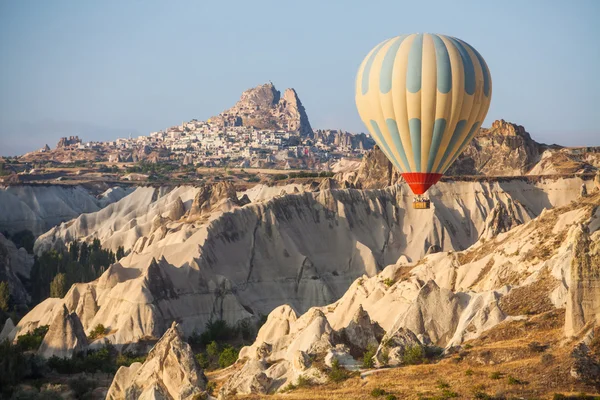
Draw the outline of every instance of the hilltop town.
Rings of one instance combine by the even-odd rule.
[[[49,161],[68,163],[87,161],[112,163],[161,162],[176,162],[181,165],[188,165],[210,167],[218,166],[290,169],[305,169],[328,170],[332,161],[345,157],[360,157],[374,146],[374,141],[366,134],[354,134],[337,129],[312,130],[307,114],[294,89],[286,89],[283,97],[271,82],[243,92],[240,100],[231,108],[205,121],[196,119],[142,136],[124,138],[103,142],[84,142],[77,136],[61,138],[54,150],[47,145],[40,150],[25,154],[20,160],[30,162]]]

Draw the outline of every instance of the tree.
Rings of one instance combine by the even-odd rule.
[[[50,285],[50,297],[57,298],[62,298],[65,296],[67,289],[66,276],[64,273],[60,273],[55,276]]]
[[[30,230],[23,230],[18,232],[17,232],[10,237],[11,241],[15,244],[17,248],[25,248],[28,253],[33,254],[33,246],[35,241],[35,237]]]
[[[0,310],[5,311],[3,312],[8,312],[9,306],[10,290],[9,292],[8,282],[4,281],[0,282]]]
[[[123,246],[119,246],[117,249],[116,254],[116,260],[119,260],[125,256],[124,248]]]

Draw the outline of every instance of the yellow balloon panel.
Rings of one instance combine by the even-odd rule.
[[[356,103],[360,116],[378,145],[395,166],[403,173],[420,173],[443,174],[463,150],[479,129],[490,105],[492,89],[490,72],[484,60],[476,50],[461,40],[447,36],[430,34],[411,34],[388,39],[377,46],[368,54],[359,69],[356,81]]]

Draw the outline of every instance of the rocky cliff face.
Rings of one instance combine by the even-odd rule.
[[[496,120],[489,129],[482,128],[479,133],[446,173],[448,175],[476,175],[499,176],[514,176],[526,174],[539,160],[540,150],[543,146],[533,140],[524,127],[502,120]]]
[[[29,278],[30,272],[35,260],[32,255],[28,254],[25,248],[17,249],[13,242],[9,240],[0,232],[0,281],[8,282],[11,301],[15,307],[25,306],[29,301],[29,296],[21,280]]]
[[[598,235],[594,235],[595,241],[590,234],[590,228],[586,225],[578,226],[574,240],[574,255],[571,264],[570,284],[566,312],[565,334],[569,336],[576,335],[585,327],[595,323],[600,323],[600,256]],[[598,229],[594,224],[591,229]]]
[[[121,367],[117,372],[110,387],[106,398],[110,400],[163,399],[173,399],[190,400],[207,398],[206,387],[207,380],[197,363],[190,347],[184,340],[177,324],[173,323],[149,353],[144,363],[134,363],[128,367]]]
[[[81,321],[76,313],[70,313],[65,305],[62,305],[62,312],[57,313],[49,327],[49,329],[42,342],[38,350],[38,354],[45,358],[50,358],[54,356],[60,358],[71,358],[75,353],[87,350],[88,342]]]
[[[555,318],[562,324],[554,310],[567,307],[567,317],[571,307],[580,309],[581,325],[589,325],[598,318],[596,252],[600,223],[600,193],[577,202],[545,212],[536,218],[493,237],[481,240],[463,252],[442,252],[427,256],[416,263],[407,263],[401,258],[375,276],[358,278],[339,300],[326,306],[313,308],[300,317],[286,305],[277,308],[269,316],[253,345],[241,349],[239,363],[246,363],[224,386],[223,395],[238,382],[261,382],[261,385],[246,385],[244,393],[263,393],[277,390],[287,383],[294,383],[300,376],[314,383],[321,382],[320,371],[313,368],[314,360],[336,356],[342,365],[351,370],[357,365],[349,351],[344,349],[349,338],[361,337],[362,346],[373,340],[380,344],[373,360],[376,367],[398,366],[404,362],[407,349],[434,345],[446,348],[447,352],[458,351],[461,358],[467,356],[459,347],[464,341],[473,340],[483,335],[493,336],[495,327],[515,321],[527,321],[530,325]],[[579,379],[597,372],[598,365],[588,366],[589,350],[582,351],[577,345],[573,354],[576,359],[571,374]],[[383,338],[370,329],[374,322],[386,332]],[[488,363],[474,358],[475,365]],[[360,335],[348,334],[351,328]],[[492,352],[486,348],[487,358]]]
[[[259,190],[251,193],[256,202],[240,207],[214,210],[201,220],[190,222],[184,218],[174,221],[166,216],[184,204],[187,213],[200,193],[200,188],[139,188],[136,192],[99,212],[85,215],[54,231],[48,245],[97,235],[107,247],[126,246],[130,253],[113,265],[95,282],[74,285],[63,300],[48,299],[19,322],[14,335],[23,333],[54,313],[63,301],[71,312],[76,312],[87,332],[100,322],[112,332],[106,337],[117,346],[127,346],[142,337],[160,337],[176,319],[185,335],[202,331],[208,319],[223,319],[232,324],[245,318],[255,318],[287,302],[296,312],[303,312],[314,306],[328,304],[343,296],[352,281],[359,276],[375,276],[385,267],[398,261],[417,261],[427,253],[463,250],[475,243],[485,232],[485,238],[491,238],[539,215],[544,208],[564,205],[578,197],[582,180],[573,178],[532,184],[522,181],[440,183],[434,190],[431,210],[414,210],[411,206],[412,197],[404,185],[369,191],[351,189],[289,194],[263,201],[255,200],[266,194]],[[228,193],[225,187],[217,193]],[[296,186],[286,189],[293,193]]]
[[[243,92],[241,98],[233,107],[210,119],[211,123],[221,124],[225,126],[251,126],[261,129],[269,129],[290,131],[306,136],[312,136],[312,129],[305,110],[295,90],[286,88],[283,97],[271,82]]]
[[[7,231],[13,233],[25,229],[31,230],[35,236],[39,235],[56,225],[74,218],[84,213],[96,212],[111,203],[118,200],[131,193],[130,189],[115,188],[108,190],[105,194],[98,197],[90,191],[80,186],[71,187],[55,186],[23,186],[14,186],[0,187],[0,231]]]

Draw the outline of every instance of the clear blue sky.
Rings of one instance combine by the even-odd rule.
[[[537,141],[567,145],[600,145],[600,130],[597,118],[600,106],[600,0],[544,1],[382,1],[320,0],[286,1],[193,0],[157,1],[0,0],[0,155],[18,154],[35,149],[46,143],[53,147],[60,136],[78,134],[87,142],[148,133],[195,118],[206,119],[233,105],[243,90],[271,80],[281,90],[291,86],[297,90],[314,128],[340,128],[356,132],[366,131],[355,110],[353,88],[356,71],[365,54],[380,40],[403,33],[432,32],[460,37],[478,49],[490,67],[494,84],[492,104],[484,127],[499,117],[524,125]]]

